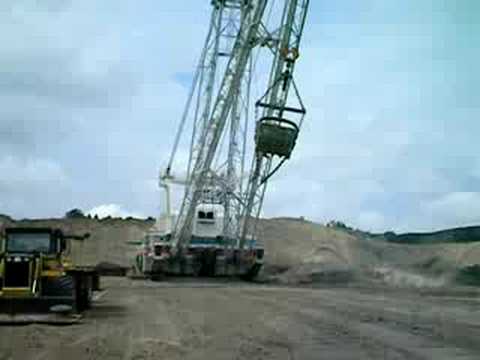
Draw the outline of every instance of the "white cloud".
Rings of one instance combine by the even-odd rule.
[[[477,224],[480,222],[480,193],[476,192],[451,192],[422,205],[425,217],[425,221],[429,221],[433,224],[437,224],[437,227],[463,226]]]
[[[145,218],[145,216],[140,213],[134,212],[124,209],[121,205],[117,204],[103,204],[93,208],[87,212],[88,215],[95,216],[95,215],[100,218],[104,218],[109,216],[112,217],[119,217],[124,218],[128,217],[139,218]]]
[[[273,177],[265,199],[265,216],[304,216],[321,221],[337,219],[356,227],[414,230],[428,229],[475,220],[476,206],[469,193],[450,193],[477,190],[480,164],[473,164],[479,149],[476,137],[480,128],[477,108],[460,104],[478,104],[473,90],[465,98],[468,83],[474,83],[479,73],[470,71],[479,57],[450,46],[458,43],[475,50],[473,38],[456,36],[457,26],[443,27],[444,17],[437,19],[430,1],[420,6],[412,0],[394,5],[378,0],[362,5],[313,2],[295,76],[308,114],[292,159]],[[187,93],[184,82],[176,80],[176,74],[189,74],[194,70],[207,28],[211,4],[197,1],[122,3],[113,11],[110,3],[97,1],[67,2],[56,0],[34,3],[9,0],[0,2],[0,12],[6,16],[0,25],[0,38],[6,44],[0,49],[3,89],[0,93],[0,186],[1,210],[17,216],[50,216],[74,207],[99,211],[106,215],[133,215],[118,204],[124,204],[145,214],[158,215],[164,206],[164,193],[157,185],[158,170],[166,164]],[[188,160],[188,139],[181,142],[173,173],[181,176]],[[177,208],[181,200],[183,187],[172,188],[173,207]],[[248,153],[253,153],[253,126],[250,126]],[[264,88],[255,82],[254,93],[263,94]],[[433,33],[439,25],[443,33]],[[411,13],[412,3],[418,11]],[[265,70],[259,77],[269,76]],[[263,70],[261,57],[258,69]]]
[[[385,217],[381,214],[377,212],[373,211],[363,211],[358,216],[357,223],[359,228],[366,231],[375,232],[380,232],[385,230]]]
[[[15,183],[27,183],[48,182],[53,183],[64,182],[67,180],[67,176],[60,165],[50,159],[28,159],[24,160],[11,156],[7,156],[0,159],[0,183],[8,185],[15,185]]]
[[[68,205],[72,198],[72,187],[71,178],[60,164],[55,160],[48,158],[22,158],[17,156],[7,155],[0,158],[0,212],[8,214],[15,217],[43,217],[55,214],[60,216]]]

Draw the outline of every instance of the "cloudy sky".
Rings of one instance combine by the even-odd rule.
[[[429,230],[459,225],[480,224],[480,91],[480,3],[476,0],[336,0],[313,0],[296,77],[309,113],[294,156],[272,181],[265,205],[265,216],[301,216],[320,221],[336,219],[366,230]],[[155,216],[159,213],[161,194],[156,185],[158,170],[166,161],[188,89],[187,81],[201,49],[210,11],[209,0],[158,1],[38,0],[2,0],[0,6],[0,211],[18,218],[60,216],[73,207],[121,215]]]

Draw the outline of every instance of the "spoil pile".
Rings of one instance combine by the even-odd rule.
[[[262,220],[259,225],[260,235],[265,245],[267,256],[263,276],[265,280],[291,284],[300,283],[361,281],[400,287],[439,287],[459,282],[480,285],[480,242],[442,243],[444,233],[439,233],[440,237],[437,242],[432,234],[425,234],[426,242],[416,240],[415,244],[388,241],[385,237],[371,234],[343,227],[325,226],[300,219],[284,218]],[[464,229],[454,229],[449,231],[463,233]]]

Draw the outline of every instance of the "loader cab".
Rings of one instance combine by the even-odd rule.
[[[50,255],[59,253],[66,249],[66,243],[60,233],[49,229],[34,229],[30,228],[26,229],[22,228],[13,228],[9,229],[6,229],[4,238],[3,251],[6,254],[33,254],[31,255],[39,254]]]
[[[15,289],[15,293],[21,295],[32,295],[36,291],[32,287],[38,274],[35,270],[40,267],[40,263],[45,264],[57,261],[58,255],[62,250],[64,243],[60,232],[47,228],[6,228],[3,234],[3,240],[0,267],[0,276],[2,289],[2,293],[5,293],[6,289]],[[24,292],[17,292],[20,290]]]

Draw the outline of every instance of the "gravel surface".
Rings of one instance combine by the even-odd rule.
[[[42,359],[46,360],[121,359],[141,360],[154,359],[450,359],[480,359],[480,301],[478,297],[459,293],[425,293],[383,289],[326,287],[314,289],[251,284],[239,282],[188,280],[157,282],[119,278],[105,278],[104,285],[107,291],[86,315],[80,324],[68,326],[33,325],[0,327],[0,359]]]

